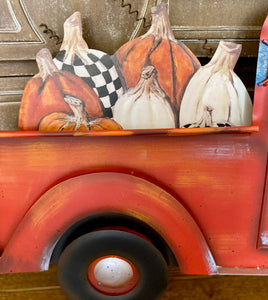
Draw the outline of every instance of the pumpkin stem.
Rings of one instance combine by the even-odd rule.
[[[81,125],[84,125],[89,131],[89,126],[90,118],[85,109],[85,105],[83,101],[74,96],[70,95],[65,95],[64,97],[64,101],[68,104],[71,109],[73,113],[73,115],[72,116],[68,116],[68,121],[76,124],[75,126],[75,130],[79,130],[77,129],[80,128]]]
[[[149,96],[151,92],[152,92],[156,94],[163,99],[167,100],[169,102],[166,94],[162,89],[159,84],[157,80],[157,72],[155,68],[151,65],[148,66],[144,67],[142,70],[140,79],[135,89],[133,90],[139,91],[139,94],[141,94],[145,91]],[[138,96],[137,99],[139,98]]]
[[[229,72],[229,70],[233,70],[241,53],[242,46],[243,45],[230,42],[220,41],[218,46],[211,60],[210,61],[207,65],[209,66],[214,65],[213,72],[219,72],[217,71],[222,70],[225,72]]]
[[[83,40],[82,31],[82,25],[81,16],[80,12],[74,12],[64,23],[64,37],[62,45],[60,49],[60,51],[65,50],[66,52],[64,59],[65,62],[68,63],[72,64],[74,60],[75,54],[79,56],[79,58],[84,62],[82,63],[86,63],[87,59],[88,46],[84,39]]]
[[[152,35],[154,36],[156,41],[158,41],[164,38],[169,40],[176,41],[172,30],[171,27],[167,10],[167,5],[164,3],[162,3],[155,7],[152,7],[151,11],[152,15],[152,24],[150,28],[147,33],[143,34],[143,38],[149,37],[147,36]]]
[[[37,53],[36,57],[36,61],[40,72],[33,77],[41,77],[43,81],[50,75],[51,75],[56,72],[60,72],[59,71],[53,61],[52,56],[50,52],[47,48],[43,48]]]

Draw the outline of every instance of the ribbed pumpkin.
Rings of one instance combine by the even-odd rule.
[[[101,107],[99,98],[93,90],[80,78],[66,71],[59,71],[53,62],[51,54],[48,49],[44,48],[37,53],[36,59],[39,69],[39,73],[30,79],[26,85],[23,95],[19,115],[19,130],[37,130],[39,122],[45,116],[56,111],[71,113],[72,111],[69,105],[64,100],[65,95],[70,95],[84,102],[86,113],[92,118],[97,118],[103,116],[103,112]]]
[[[65,70],[78,76],[94,90],[100,99],[103,111],[105,117],[112,117],[112,109],[118,98],[123,92],[122,84],[117,71],[110,56],[102,51],[94,49],[89,49],[87,44],[82,35],[82,28],[81,15],[79,12],[75,12],[64,22],[64,38],[59,52],[54,59],[56,66],[61,70]]]
[[[166,95],[157,82],[157,74],[155,68],[152,66],[147,66],[143,68],[139,82],[134,88],[130,88],[126,93],[119,98],[114,107],[114,120],[121,124],[124,129],[141,129],[164,128],[172,128],[176,127],[176,118],[173,110],[170,104],[170,100]]]
[[[242,46],[238,44],[221,40],[216,51],[209,63],[199,69],[191,79],[187,87],[181,102],[180,115],[180,127],[208,127],[241,126],[250,126],[252,121],[252,102],[244,84],[234,71],[234,68],[241,52]]]
[[[79,126],[74,122],[72,122],[68,121],[68,114],[61,112],[55,112],[46,116],[42,119],[38,128],[39,131],[86,131],[90,129],[83,124],[79,125]]]
[[[71,109],[72,113],[58,112],[54,112],[44,117],[41,121],[38,128],[39,131],[76,131],[99,130],[118,130],[122,128],[118,123],[111,119],[106,118],[102,118],[92,119],[88,114],[85,109],[85,105],[83,101],[75,97],[68,95],[64,96],[64,100]]]
[[[111,130],[121,130],[122,128],[119,124],[111,119],[107,118],[99,118],[92,121],[86,126],[87,125],[82,124],[78,126],[75,122],[70,122],[68,121],[68,117],[69,115],[65,113],[56,112],[44,117],[40,123],[39,127],[39,131],[85,131],[92,130],[90,131]]]
[[[90,130],[96,131],[103,130],[121,130],[123,129],[122,126],[115,121],[111,119],[107,118],[99,118],[95,120],[90,122]]]
[[[178,111],[183,92],[189,79],[197,70],[201,65],[193,53],[181,42],[176,40],[173,34],[170,24],[166,8],[166,4],[162,3],[152,9],[152,25],[148,32],[142,36],[126,43],[113,55],[113,60],[122,73],[128,88],[132,88],[136,86],[140,78],[141,72],[144,66],[150,65],[154,66],[158,74],[157,78],[161,87],[169,97],[174,108]]]

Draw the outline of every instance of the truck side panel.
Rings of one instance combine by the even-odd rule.
[[[48,190],[58,183],[75,176],[97,172],[112,171],[134,175],[153,183],[166,191],[175,198],[186,208],[197,224],[204,235],[217,265],[228,267],[238,266],[245,267],[268,266],[268,261],[266,253],[256,251],[257,240],[266,172],[267,157],[266,146],[261,141],[256,134],[213,134],[209,135],[172,137],[162,136],[147,136],[143,135],[115,137],[71,137],[13,138],[1,139],[0,143],[1,185],[2,200],[0,204],[0,239],[3,250],[16,229],[16,228],[32,205]]]
[[[131,175],[109,172],[99,172],[71,178],[60,183],[44,194],[31,208],[10,240],[1,258],[0,272],[37,271],[47,269],[55,243],[70,226],[82,219],[102,213],[117,213],[134,217],[146,223],[163,237],[174,252],[182,272],[186,273],[207,274],[217,273],[217,268],[203,236],[194,220],[178,201],[163,190],[149,182]],[[194,248],[196,253],[191,253]]]

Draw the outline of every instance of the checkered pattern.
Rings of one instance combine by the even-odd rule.
[[[87,61],[86,65],[76,54],[72,63],[64,59],[66,52],[65,50],[61,50],[54,59],[54,63],[55,63],[58,69],[62,70],[67,71],[78,76],[92,88],[100,98],[105,118],[106,117],[113,117],[112,109],[116,102],[118,98],[123,92],[121,81],[119,77],[116,69],[112,60],[109,55],[97,50],[91,50],[87,57]]]

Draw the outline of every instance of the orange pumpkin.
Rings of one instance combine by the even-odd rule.
[[[115,121],[111,119],[107,118],[99,118],[90,123],[90,130],[96,131],[101,130],[122,130],[123,128]]]
[[[74,131],[76,126],[76,122],[68,122],[67,120],[68,114],[60,112],[54,112],[44,117],[41,121],[38,128],[39,131]],[[83,124],[82,124],[75,130],[79,131],[83,131],[90,130]]]
[[[158,77],[158,82],[170,99],[172,104],[177,111],[179,109],[180,103],[185,87],[188,82],[190,77],[195,73],[200,66],[200,63],[193,53],[181,42],[176,40],[173,34],[170,24],[166,8],[166,4],[162,3],[152,9],[152,25],[148,32],[142,36],[128,42],[118,49],[113,58],[114,62],[121,71],[128,88],[132,88],[136,86],[139,80],[143,67],[149,65],[154,66],[157,71]]]
[[[77,76],[65,71],[59,71],[53,61],[50,53],[48,49],[42,49],[37,54],[36,59],[39,69],[39,73],[29,80],[25,88],[21,103],[19,115],[19,130],[37,130],[39,122],[44,116],[57,111],[65,111],[71,113],[72,111],[69,106],[64,100],[65,95],[71,95],[84,102],[86,112],[87,112],[90,117],[95,118],[101,117],[103,113],[99,99],[95,92],[80,78]]]
[[[99,118],[92,121],[87,124],[77,124],[76,120],[71,120],[71,115],[64,113],[59,112],[55,112],[48,115],[43,118],[40,123],[38,130],[41,131],[83,131],[92,130],[96,131],[103,130],[121,130],[122,128],[118,123],[111,119],[107,118]]]

